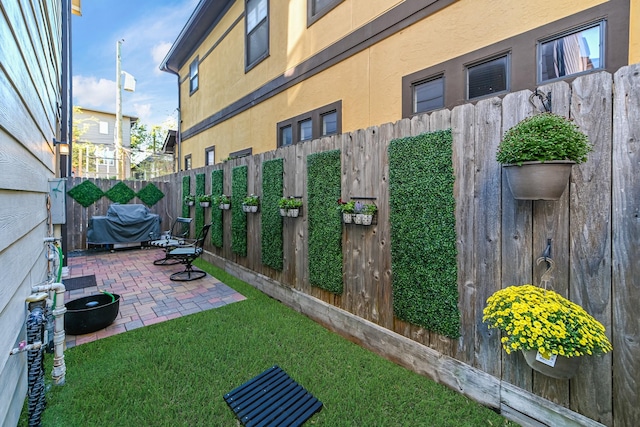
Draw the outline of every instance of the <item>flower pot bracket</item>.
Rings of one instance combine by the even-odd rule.
[[[373,201],[377,200],[377,197],[363,196],[353,196],[349,197],[349,201],[364,202],[369,201]],[[360,222],[356,222],[355,218],[356,214],[353,214],[353,218],[351,224],[366,225],[366,226],[373,225],[377,225],[377,212],[375,212],[372,217],[371,223],[369,224],[363,224]]]

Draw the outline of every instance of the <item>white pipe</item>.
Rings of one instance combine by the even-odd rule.
[[[45,292],[54,291],[56,294],[55,300],[56,304],[53,314],[55,318],[54,329],[54,361],[53,365],[52,376],[55,385],[64,385],[65,381],[66,366],[64,360],[64,346],[65,342],[64,315],[67,310],[64,304],[65,287],[63,283],[53,283],[51,284],[32,286],[32,292]]]

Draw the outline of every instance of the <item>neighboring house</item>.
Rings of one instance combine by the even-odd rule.
[[[27,307],[25,300],[31,293],[32,286],[40,284],[47,279],[47,263],[44,240],[46,236],[61,235],[60,225],[54,225],[47,202],[51,179],[68,176],[68,157],[60,155],[60,146],[54,140],[68,142],[71,131],[70,76],[70,41],[71,7],[79,15],[80,0],[26,0],[22,1],[0,1],[0,39],[3,43],[0,58],[0,97],[3,107],[0,116],[0,146],[2,151],[0,173],[0,270],[2,274],[0,285],[0,409],[0,426],[16,426],[27,394],[27,353],[9,355],[10,350],[26,339],[25,326]]]
[[[246,154],[257,153],[335,133],[347,132],[391,122],[420,113],[516,91],[602,69],[612,71],[640,60],[640,0],[572,0],[515,2],[511,0],[288,0],[201,0],[161,65],[161,69],[178,75],[181,118],[177,150],[181,169],[205,166],[210,152],[215,150],[216,161]]]
[[[74,108],[74,126],[76,130],[76,136],[74,142],[74,175],[78,177],[103,178],[112,178],[118,176],[118,164],[116,160],[120,158],[116,150],[115,135],[116,114],[108,112],[78,107]],[[122,154],[125,178],[131,178],[131,127],[137,122],[138,118],[133,116],[122,115]]]
[[[141,180],[150,180],[156,177],[173,174],[174,162],[171,154],[142,152],[133,157],[132,179]]]
[[[162,152],[168,155],[172,155],[172,172],[178,172],[180,169],[179,164],[179,160],[178,151],[176,150],[177,140],[177,130],[168,130],[167,134],[163,143]]]

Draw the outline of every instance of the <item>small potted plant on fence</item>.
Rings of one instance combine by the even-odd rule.
[[[245,197],[245,198],[242,205],[243,209],[243,211],[248,213],[249,212],[253,213],[257,212],[259,204],[259,197],[253,194],[252,194],[246,197]]]
[[[205,194],[200,194],[202,195],[198,195],[196,198],[199,203],[201,207],[205,207],[205,208],[210,206],[211,199],[211,195]]]
[[[355,224],[362,225],[363,221],[363,216],[364,216],[363,212],[365,204],[359,201],[354,203],[354,216],[353,221]]]
[[[279,200],[278,205],[280,211],[280,215],[283,217],[286,217],[287,215],[288,205],[288,201],[289,199],[285,197],[284,197]]]
[[[230,205],[231,201],[229,196],[228,196],[224,194],[218,196],[217,195],[215,203],[218,205],[219,209],[226,210],[230,209]]]
[[[303,204],[302,200],[291,196],[289,198],[285,197],[281,198],[279,202],[280,214],[281,216],[292,217],[299,217],[299,211]]]
[[[338,209],[342,214],[342,218],[344,223],[353,223],[353,215],[355,212],[355,201],[343,202],[341,198],[338,201]]]
[[[501,339],[502,345],[507,354],[519,350],[523,352],[526,361],[531,368],[553,378],[566,379],[573,377],[579,365],[581,356],[603,354],[613,349],[605,333],[605,327],[590,315],[580,306],[572,302],[553,291],[528,284],[520,286],[511,286],[496,292],[488,298],[483,314],[483,321],[488,323],[489,328],[497,328],[503,331],[504,335]]]
[[[363,208],[361,210],[362,219],[361,221],[362,225],[369,226],[372,222],[373,216],[377,211],[377,206],[374,204],[364,204]]]
[[[299,211],[303,204],[302,200],[290,196],[289,200],[287,212],[287,216],[289,217],[293,217],[294,218],[299,216]]]
[[[514,198],[522,200],[558,200],[564,191],[570,176],[572,165],[581,163],[587,160],[587,155],[592,149],[587,137],[578,127],[575,123],[561,116],[549,113],[542,113],[523,120],[507,131],[499,145],[496,158],[504,167],[508,183]]]
[[[193,195],[188,195],[184,196],[184,203],[189,206],[193,206],[195,203],[195,196]]]

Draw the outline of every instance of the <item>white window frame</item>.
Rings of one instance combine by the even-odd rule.
[[[269,9],[270,7],[269,0],[245,0],[245,72],[247,72],[268,57],[270,48],[269,40],[270,36],[269,27]],[[251,60],[249,57],[249,51],[251,36],[258,32],[264,25],[266,28],[266,50]],[[250,1],[254,1],[259,2],[255,8],[250,12],[248,8]]]
[[[539,40],[537,44],[537,83],[539,84],[561,80],[567,78],[605,69],[606,65],[605,63],[606,41],[606,20],[602,20],[594,22],[562,32],[546,38]],[[577,34],[594,28],[599,28],[599,59],[598,66],[590,69],[581,70],[576,72],[565,74],[550,78],[543,78],[543,59],[544,61],[543,50],[544,46],[551,42],[558,41],[572,35]]]
[[[99,121],[99,133],[103,135],[108,135],[109,131],[109,126],[108,122],[104,121]]]
[[[511,52],[502,52],[504,53],[497,54],[485,59],[468,64],[465,66],[466,84],[466,100],[475,100],[508,93],[510,89],[511,57]],[[505,73],[505,88],[501,90],[478,95],[471,98],[470,93],[469,70],[475,67],[484,65],[503,58],[506,60]]]
[[[196,57],[191,63],[189,67],[189,84],[190,94],[192,94],[199,89],[199,57]]]
[[[445,79],[444,74],[439,74],[434,76],[426,78],[411,84],[411,92],[412,114],[418,114],[436,110],[444,108],[445,102]],[[417,93],[416,88],[424,84],[433,83],[439,81],[442,88],[442,103],[436,107],[423,110],[418,110],[417,107],[418,102],[417,97]]]

